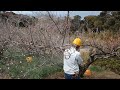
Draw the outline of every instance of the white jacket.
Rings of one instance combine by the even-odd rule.
[[[75,74],[75,72],[79,72],[79,65],[83,63],[83,60],[80,55],[80,52],[76,51],[77,50],[73,47],[69,48],[71,49],[66,49],[64,52],[64,62],[63,69],[65,73],[70,74]]]

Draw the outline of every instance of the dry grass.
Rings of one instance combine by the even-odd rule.
[[[84,62],[85,63],[86,63],[90,56],[89,57],[90,52],[89,49],[85,48],[81,48],[83,49],[80,49],[81,56]]]
[[[89,77],[85,77],[81,79],[120,79],[120,75],[116,74],[113,72],[107,70],[103,70],[105,71],[99,72],[92,71],[92,75]],[[62,72],[58,72],[56,73],[51,75],[43,79],[64,79],[64,73]]]

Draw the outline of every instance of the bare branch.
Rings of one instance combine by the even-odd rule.
[[[48,10],[47,12],[48,14],[51,19],[57,28],[57,30],[58,30],[60,34],[62,34],[58,26],[51,16]]]

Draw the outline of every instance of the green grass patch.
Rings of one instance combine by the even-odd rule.
[[[44,77],[49,76],[49,75],[54,73],[57,72],[61,71],[63,69],[61,68],[60,67],[55,65],[55,66],[50,67],[52,66],[47,66],[39,69],[33,70],[31,70],[28,74],[29,78],[39,79],[43,79]]]
[[[108,69],[118,74],[120,74],[120,60],[119,60],[116,58],[109,58],[111,59],[98,60],[92,64],[95,65],[96,65],[106,69]]]
[[[104,69],[99,66],[92,66],[94,65],[90,66],[90,70],[92,71],[99,72],[103,71]]]
[[[53,57],[51,61],[50,58],[50,56],[38,56],[36,55],[32,56],[32,62],[27,62],[26,57],[25,53],[24,55],[23,52],[17,52],[10,50],[12,51],[7,51],[4,53],[4,57],[8,57],[6,58],[5,58],[2,60],[0,60],[1,64],[0,62],[0,69],[1,67],[0,71],[1,73],[3,72],[9,74],[10,77],[14,79],[19,79],[17,78],[24,79],[41,79],[53,73],[58,72],[62,70],[62,67],[59,65],[62,63],[54,64],[55,65],[51,64],[54,63],[58,61],[58,58],[57,57]]]

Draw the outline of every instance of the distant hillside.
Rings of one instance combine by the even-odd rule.
[[[24,27],[28,27],[30,25],[35,25],[35,23],[39,20],[35,17],[31,17],[26,15],[21,14],[17,14],[13,12],[0,12],[0,22],[5,24],[9,24],[8,23],[15,26]]]

